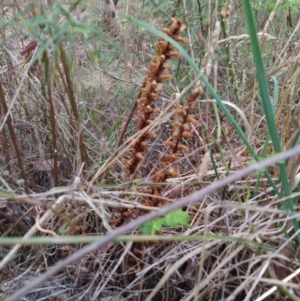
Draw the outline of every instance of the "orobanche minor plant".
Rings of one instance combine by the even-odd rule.
[[[130,139],[131,155],[122,160],[127,170],[127,176],[128,180],[139,179],[143,177],[143,173],[148,172],[150,163],[145,157],[150,144],[155,138],[164,136],[155,131],[148,129],[155,117],[159,113],[159,109],[156,105],[158,95],[163,89],[163,82],[172,79],[171,70],[172,65],[171,60],[181,56],[180,52],[174,50],[173,46],[167,40],[161,39],[156,43],[157,53],[146,71],[147,75],[136,101],[136,105],[137,109],[134,116],[137,131],[141,133],[137,138]],[[152,185],[148,188],[142,190],[141,192],[147,196],[142,197],[141,201],[144,205],[154,207],[160,207],[165,204],[161,197],[161,183],[164,183],[168,177],[177,177],[180,175],[172,165],[181,159],[177,153],[180,151],[188,151],[188,147],[180,142],[181,138],[193,137],[187,122],[197,123],[196,119],[189,112],[190,104],[181,109],[176,113],[183,119],[174,123],[174,133],[170,139],[158,142],[166,147],[166,150],[160,161],[154,169],[153,176],[151,176],[152,184],[157,183],[157,185]],[[186,27],[183,22],[172,17],[170,27],[162,29],[164,33],[179,43],[186,43],[187,39],[180,36]],[[121,216],[115,222],[116,225],[122,224],[126,220],[144,214],[144,211],[135,209],[122,209]],[[161,225],[156,227],[160,229],[163,224],[171,226],[175,223],[170,221],[168,216],[168,221],[158,220],[155,222]],[[153,227],[147,233],[155,233]],[[157,131],[163,131],[160,127]]]
[[[161,125],[154,130],[149,128],[153,123],[155,117],[159,111],[156,102],[158,95],[163,89],[163,82],[172,78],[170,72],[172,59],[181,56],[180,52],[174,50],[170,42],[162,39],[157,42],[157,53],[150,65],[147,71],[147,76],[141,89],[136,102],[137,111],[133,117],[136,123],[136,127],[140,134],[137,138],[131,139],[129,143],[132,150],[131,156],[123,159],[122,161],[126,168],[128,180],[140,179],[147,175],[148,170],[152,170],[151,179],[152,182],[149,188],[139,188],[139,193],[145,195],[140,200],[145,206],[156,207],[161,207],[167,203],[162,196],[162,183],[166,183],[167,178],[177,178],[181,176],[180,171],[175,165],[184,159],[184,154],[190,151],[188,144],[189,140],[194,138],[191,128],[198,125],[198,120],[193,114],[193,110],[197,99],[203,94],[203,84],[199,79],[195,83],[195,87],[187,97],[186,102],[182,105],[174,104],[173,116],[171,118],[172,130],[168,139],[162,129]],[[172,227],[179,225],[188,225],[189,217],[188,213],[181,210],[177,210],[162,218],[153,221],[144,225],[139,230],[145,234],[153,234],[159,231],[163,226]],[[172,18],[170,28],[163,28],[163,31],[167,36],[180,43],[185,43],[188,39],[178,36],[185,30],[185,25],[179,20]],[[211,68],[211,57],[216,45],[220,31],[220,26],[217,22],[216,28],[212,35],[212,43],[205,56],[203,70],[204,74],[209,76]],[[127,220],[144,214],[143,210],[138,209],[121,209],[121,214],[114,224],[119,225],[123,223]],[[163,149],[159,150],[162,155],[158,158],[157,162],[153,162],[146,158],[148,154],[147,151],[154,140],[156,144],[162,145]]]

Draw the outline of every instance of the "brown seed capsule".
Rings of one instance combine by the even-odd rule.
[[[175,148],[175,143],[174,143],[171,141],[163,141],[162,143],[165,147],[174,148]]]
[[[175,40],[180,43],[184,43],[183,44],[188,42],[190,40],[188,38],[180,37],[174,37],[174,41]]]
[[[167,53],[168,58],[176,57],[180,57],[181,55],[181,53],[177,51],[171,51]]]
[[[166,162],[161,162],[160,165],[161,169],[163,169],[167,167],[168,165],[168,163]]]
[[[151,83],[151,86],[154,90],[157,85],[156,79],[155,81],[154,79]]]
[[[160,59],[160,63],[161,62],[165,61],[166,57],[163,53],[161,56],[160,54],[160,58],[159,56]]]
[[[189,131],[190,129],[188,124],[182,124],[182,127],[184,131]]]
[[[172,135],[174,139],[180,139],[181,137],[181,133],[178,131],[174,131],[174,133]]]
[[[153,132],[151,131],[147,131],[145,134],[146,137],[149,138],[156,138],[157,135]]]
[[[172,79],[172,75],[170,74],[161,74],[158,78],[159,82],[161,82]]]
[[[154,100],[156,100],[158,95],[157,94],[157,93],[152,92],[151,94],[150,92],[150,97],[151,101]]]
[[[170,30],[171,29],[165,28],[160,29],[166,34],[169,36],[173,35],[172,34]]]
[[[163,91],[163,85],[160,84],[156,86],[155,91],[159,93],[159,92]]]
[[[174,121],[174,125],[180,128],[181,128],[182,124],[182,123],[178,121]]]
[[[147,99],[145,98],[140,98],[135,101],[140,105],[141,105],[145,106],[147,103]]]
[[[187,122],[189,122],[195,125],[199,124],[198,123],[196,119],[195,119],[193,115],[191,115],[191,114],[187,116]]]
[[[183,137],[186,138],[192,138],[193,136],[193,134],[192,133],[188,131],[184,131],[182,134]]]
[[[149,113],[153,111],[152,107],[149,105],[148,104],[145,108],[145,112]]]
[[[125,166],[128,170],[132,165],[133,161],[132,159],[127,159],[123,158],[122,161],[122,162]]]
[[[142,149],[147,149],[149,145],[148,142],[144,141],[140,143],[140,145]]]
[[[147,88],[143,88],[141,89],[141,93],[147,96],[150,92],[150,90],[147,86]]]
[[[189,147],[185,145],[181,144],[180,144],[177,146],[178,150],[182,150],[188,152],[189,151]]]
[[[158,51],[159,50],[162,52],[160,53],[164,53],[166,50],[168,46],[168,42],[164,40],[160,40],[157,44]]]
[[[137,152],[136,154],[135,152],[135,157],[141,160],[144,158],[144,154],[141,152]]]
[[[153,110],[153,113],[158,113],[159,112],[159,108],[155,107]]]
[[[167,164],[169,162],[173,162],[171,161],[172,159],[171,155],[167,154],[164,154],[163,158],[165,162],[166,160]]]
[[[176,178],[180,177],[180,173],[179,173],[175,170],[173,169],[175,168],[170,168],[168,172],[168,174],[172,177]]]
[[[130,148],[134,148],[135,146],[139,141],[139,139],[132,139],[132,140],[129,145]]]
[[[186,114],[186,111],[182,108],[176,108],[175,112],[176,114],[182,116],[183,118]]]

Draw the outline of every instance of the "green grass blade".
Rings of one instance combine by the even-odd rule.
[[[259,44],[257,36],[256,24],[254,18],[251,5],[250,0],[243,0],[245,11],[245,15],[251,42],[252,48],[253,58],[256,69],[257,78],[259,85],[263,108],[275,153],[279,153],[281,150],[281,146],[279,137],[274,116],[273,112],[273,108],[270,99],[267,80],[265,72],[262,58]],[[286,196],[290,196],[291,192],[287,175],[285,162],[278,162],[280,173],[280,178],[282,185],[283,190]],[[288,212],[293,213],[295,212],[293,199],[288,197],[287,204],[283,201],[283,206]],[[292,221],[295,231],[299,229],[298,221],[294,218]],[[300,244],[300,236],[298,236],[298,241]]]

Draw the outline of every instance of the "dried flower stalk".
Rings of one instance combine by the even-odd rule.
[[[179,177],[180,173],[174,168],[174,163],[180,161],[181,157],[177,154],[180,152],[188,152],[190,148],[186,145],[181,143],[182,139],[192,138],[193,134],[191,133],[190,124],[197,125],[198,121],[192,113],[195,101],[197,100],[199,96],[203,94],[204,88],[202,83],[200,80],[196,82],[196,86],[189,96],[184,106],[176,108],[175,113],[176,121],[173,122],[174,130],[171,140],[163,141],[165,147],[169,148],[169,152],[165,154],[165,155],[157,170],[156,177],[155,181],[159,179],[161,181],[165,181],[169,177]],[[218,42],[220,31],[220,23],[216,21],[215,31],[212,33],[212,37],[207,49],[203,62],[201,70],[206,77],[210,76],[212,63],[214,52]],[[164,166],[166,171],[165,171],[163,175],[158,171],[163,168]]]
[[[146,72],[147,74],[144,85],[140,92],[141,97],[136,100],[138,107],[137,113],[134,117],[138,130],[144,130],[153,120],[158,111],[158,109],[155,104],[159,92],[163,91],[163,82],[171,79],[173,77],[170,73],[171,63],[171,59],[175,57],[179,57],[180,53],[174,50],[173,46],[165,40],[161,40],[156,43],[157,49],[156,56],[150,64]],[[138,138],[131,142],[133,153],[131,159],[123,159],[123,162],[127,169],[129,178],[133,175],[137,175],[136,170],[139,165],[139,162],[144,158],[146,149],[148,148],[148,144],[147,140],[156,137],[156,133],[148,130]],[[187,42],[187,39],[179,36],[186,27],[181,21],[171,17],[171,23],[170,28],[162,28],[163,32],[178,42]]]
[[[141,171],[146,168],[146,164],[142,162],[145,158],[147,150],[149,146],[149,140],[157,138],[157,133],[150,130],[145,130],[153,121],[156,115],[159,111],[155,103],[159,94],[163,89],[163,82],[172,79],[171,70],[171,59],[182,55],[175,50],[173,46],[166,40],[160,40],[156,43],[157,51],[155,57],[150,64],[146,72],[147,76],[136,100],[137,112],[134,117],[137,129],[143,133],[138,137],[131,140],[130,145],[132,150],[132,154],[130,158],[124,158],[122,161],[127,170],[127,176],[129,179],[141,177]],[[183,22],[172,17],[170,27],[161,29],[164,33],[179,43],[184,43],[188,41],[187,39],[179,36],[186,28]],[[150,187],[152,188],[143,189],[143,193],[152,195],[154,197],[146,197],[142,199],[145,206],[162,206],[160,198],[161,195],[159,186]],[[123,209],[118,219],[114,221],[114,225],[120,225],[126,220],[137,217],[144,214],[144,210],[136,209]],[[157,183],[165,179],[164,164],[159,164],[162,170],[158,170],[152,180]]]

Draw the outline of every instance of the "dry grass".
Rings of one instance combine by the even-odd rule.
[[[2,8],[0,61],[0,234],[0,300],[10,296],[64,259],[83,249],[85,244],[12,245],[3,243],[7,237],[31,238],[67,236],[88,237],[104,235],[125,224],[195,192],[248,166],[254,160],[244,143],[187,62],[170,43],[124,19],[112,8],[99,1],[90,0],[80,3],[77,7],[53,5],[6,4]],[[138,229],[125,233],[132,236],[132,241],[110,242],[66,266],[62,266],[59,273],[26,292],[26,300],[147,300],[208,300],[299,300],[299,248],[293,223],[264,174],[250,174],[182,208],[190,215],[189,226],[163,227],[159,232],[159,236],[182,235],[188,239],[138,242]],[[242,5],[228,1],[220,8],[209,1],[201,6],[198,1],[119,1],[117,10],[158,28],[179,42],[186,42],[183,46],[225,103],[259,156],[265,157],[273,153],[272,145],[265,144],[268,128],[260,97]],[[287,149],[299,143],[299,41],[299,25],[296,8],[279,3],[277,8],[263,11],[257,0],[255,7],[260,43],[282,148]],[[288,162],[287,170],[291,188],[298,187],[299,155]],[[280,185],[277,168],[269,166],[268,170],[276,184]],[[34,41],[39,43],[39,47],[27,48]],[[171,15],[181,21],[175,26]],[[178,30],[176,34],[165,29],[170,27]]]

